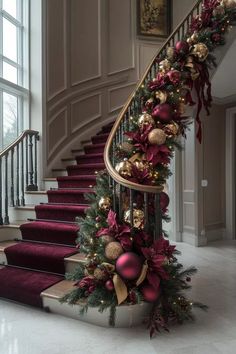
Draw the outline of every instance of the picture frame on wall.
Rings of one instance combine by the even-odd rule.
[[[172,14],[172,0],[137,0],[137,35],[146,39],[163,38],[167,38],[170,34],[171,30]]]

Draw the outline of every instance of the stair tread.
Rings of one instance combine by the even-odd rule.
[[[43,181],[54,181],[58,180],[54,177],[47,177],[43,178]]]
[[[89,147],[93,148],[100,147],[105,147],[106,144],[104,143],[98,143],[94,144],[90,143],[92,144],[85,145],[84,148],[91,148]]]
[[[53,190],[49,190],[48,189],[47,194],[80,194],[89,193],[93,193],[93,190],[90,188],[71,189],[69,188],[67,189],[63,188],[59,188],[61,189]]]
[[[84,255],[80,253],[77,253],[73,255],[65,258],[65,261],[70,262],[79,263],[87,261],[85,260],[85,256]]]
[[[43,195],[47,193],[47,191],[45,190],[42,190],[38,191],[26,191],[25,194],[34,195]]]
[[[93,167],[101,167],[105,166],[105,164],[101,162],[102,163],[91,163],[83,164],[83,166],[79,165],[75,165],[67,166],[67,170],[70,169],[81,169],[79,168],[84,169],[86,167],[90,168]]]
[[[14,208],[18,210],[34,210],[35,206],[34,204],[28,204],[24,206],[15,206]]]
[[[89,179],[96,180],[96,176],[94,175],[80,175],[76,176],[58,176],[57,179],[59,181],[73,180],[77,181],[76,180],[80,181],[78,180],[87,180]]]
[[[41,297],[46,297],[55,299],[59,299],[63,297],[64,295],[74,289],[74,284],[77,282],[67,280],[63,280],[57,283],[58,284],[53,285],[45,290],[41,293]]]
[[[5,249],[18,243],[15,241],[1,241],[0,244],[0,252],[4,252]]]

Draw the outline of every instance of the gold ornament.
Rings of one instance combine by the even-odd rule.
[[[132,163],[130,161],[126,160],[124,161],[123,161],[117,164],[115,168],[118,173],[123,177],[125,178],[130,177],[131,177],[132,173]]]
[[[166,136],[165,132],[161,129],[156,128],[158,129],[153,129],[148,135],[148,140],[150,144],[155,145],[160,145],[164,144],[166,140]]]
[[[166,135],[170,137],[178,135],[179,131],[179,127],[177,123],[173,121],[169,124],[167,124],[164,128],[164,132],[165,130]]]
[[[189,68],[192,80],[196,80],[199,76],[200,74],[198,70],[196,69],[193,57],[192,56],[188,56],[186,60],[185,66],[188,68]]]
[[[174,47],[168,47],[166,54],[167,54],[168,59],[173,59],[175,52],[175,51]]]
[[[111,199],[108,197],[102,197],[99,201],[99,203],[98,201],[99,209],[105,211],[109,211],[111,207]]]
[[[128,153],[131,153],[133,151],[134,147],[133,145],[128,142],[123,142],[120,146],[120,148],[124,151]]]
[[[137,168],[139,171],[143,171],[149,167],[148,162],[144,161],[140,161],[136,160],[134,163],[134,164]]]
[[[166,102],[168,95],[166,91],[163,91],[159,90],[155,92],[155,95],[157,99],[159,99],[161,104]]]
[[[227,9],[234,8],[236,7],[236,3],[235,0],[222,0],[221,3],[221,5],[225,7]]]
[[[197,32],[195,32],[191,35],[192,36],[187,39],[187,43],[190,45],[196,44],[198,42],[199,36]]]
[[[146,125],[150,125],[155,126],[155,122],[151,115],[147,113],[142,114],[139,118],[138,121],[139,128],[140,127],[142,127]]]
[[[171,64],[169,60],[167,59],[164,60],[159,63],[159,70],[163,73],[164,73],[168,72],[171,68]]]
[[[103,272],[105,271],[99,268],[96,268],[94,271],[94,277],[98,280],[105,280],[107,276],[106,277],[106,272]]]
[[[199,61],[203,62],[204,61],[205,61],[209,53],[208,47],[203,43],[199,43],[195,44],[192,50],[191,54],[197,57]]]
[[[113,237],[109,235],[104,235],[99,238],[101,239],[103,243],[107,244],[114,241],[115,240],[114,237]]]
[[[225,14],[225,9],[223,5],[220,5],[216,7],[213,11],[213,15],[216,16],[221,16]]]
[[[144,229],[144,212],[142,210],[138,209],[133,209],[133,227],[137,228],[138,229]],[[129,208],[124,214],[124,221],[129,224],[131,224],[131,211]]]
[[[105,248],[105,256],[110,260],[115,260],[123,253],[123,249],[120,243],[118,242],[109,242]]]

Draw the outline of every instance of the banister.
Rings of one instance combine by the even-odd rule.
[[[0,158],[6,155],[13,149],[22,142],[24,138],[28,135],[34,136],[32,135],[38,135],[39,133],[38,131],[32,130],[26,130],[22,132],[17,139],[13,141],[13,142],[0,152]]]
[[[193,16],[195,10],[199,11],[199,7],[203,0],[198,0],[187,15],[181,22],[167,39],[154,57],[149,65],[132,93],[129,97],[123,108],[119,114],[115,122],[107,140],[104,151],[104,160],[106,168],[110,176],[118,183],[125,187],[135,190],[143,192],[152,193],[157,193],[162,191],[163,187],[161,186],[155,186],[143,185],[129,181],[121,176],[119,174],[115,169],[112,164],[109,153],[112,146],[112,142],[114,138],[120,124],[137,91],[143,84],[148,74],[153,66],[156,59],[170,44],[171,40],[175,38],[175,36],[183,27],[186,21],[189,24],[188,20]]]

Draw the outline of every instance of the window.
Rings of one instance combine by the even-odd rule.
[[[28,29],[28,0],[0,0],[0,88],[0,149],[4,148],[16,138],[22,130],[28,126],[29,97],[28,58],[28,40],[29,36]]]

